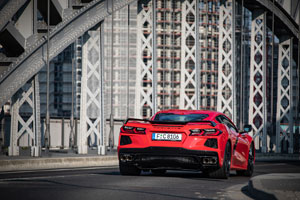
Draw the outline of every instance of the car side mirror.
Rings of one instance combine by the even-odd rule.
[[[248,124],[246,125],[244,125],[244,130],[242,131],[247,133],[252,131],[252,126]]]

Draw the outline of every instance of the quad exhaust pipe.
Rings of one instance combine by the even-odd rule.
[[[133,160],[133,156],[129,154],[121,154],[120,157],[120,161],[123,162],[132,162]]]
[[[202,161],[202,163],[206,165],[217,164],[217,158],[215,157],[204,157]]]

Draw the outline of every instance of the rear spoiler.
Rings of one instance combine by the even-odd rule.
[[[132,118],[128,118],[125,122],[124,124],[128,123],[130,121],[137,121],[146,122],[150,122],[150,120],[146,119],[142,119]]]
[[[128,118],[125,122],[125,124],[130,121],[136,121],[147,122],[153,124],[176,124],[185,125],[189,123],[208,123],[212,126],[215,127],[216,125],[216,123],[212,121],[207,120],[195,121],[178,122],[166,121],[153,121],[146,119],[140,119],[132,118]]]

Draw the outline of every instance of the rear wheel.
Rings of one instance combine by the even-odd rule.
[[[253,146],[252,144],[249,150],[248,161],[247,170],[237,170],[237,175],[244,176],[246,176],[251,177],[253,173],[254,169],[254,151]]]
[[[155,175],[159,175],[157,176],[163,175],[167,172],[166,171],[165,169],[154,169],[150,171]]]
[[[121,175],[140,175],[141,171],[141,170],[136,167],[136,166],[129,164],[119,163],[119,167]]]
[[[209,171],[209,176],[213,178],[217,178],[226,179],[229,177],[230,173],[231,157],[231,151],[229,142],[228,142],[225,149],[223,163],[222,167],[214,171],[210,172]]]

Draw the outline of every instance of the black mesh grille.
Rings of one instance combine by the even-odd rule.
[[[121,136],[120,146],[121,145],[127,145],[132,143],[132,142],[129,136]]]
[[[211,148],[216,148],[217,149],[218,148],[218,144],[217,139],[207,139],[204,145]]]

